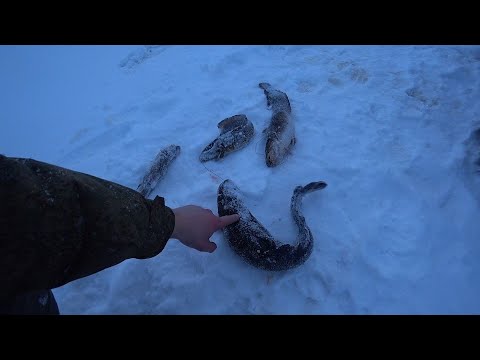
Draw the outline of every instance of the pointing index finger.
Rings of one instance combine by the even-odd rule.
[[[227,215],[219,217],[219,222],[218,229],[221,229],[233,223],[237,222],[240,218],[241,217],[237,214],[233,214],[231,215]]]

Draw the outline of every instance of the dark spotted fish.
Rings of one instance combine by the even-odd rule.
[[[258,268],[271,271],[278,271],[292,269],[304,263],[312,253],[313,247],[313,236],[300,210],[302,198],[305,194],[327,187],[326,183],[321,181],[309,183],[305,186],[297,186],[294,190],[291,200],[291,213],[298,228],[297,240],[295,245],[283,244],[274,239],[267,229],[257,220],[244,204],[240,191],[231,180],[226,180],[219,185],[217,201],[219,216],[235,214],[241,215],[239,221],[224,228],[223,233],[228,242],[235,252],[250,264]]]

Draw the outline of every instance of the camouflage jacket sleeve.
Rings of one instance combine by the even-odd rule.
[[[163,250],[174,229],[175,219],[172,210],[165,205],[163,198],[157,196],[154,200],[145,199],[140,193],[121,185],[92,176],[30,159],[8,158],[0,154],[0,297],[7,297],[20,292],[41,289],[51,289],[110,267],[130,258],[144,259],[155,256]]]

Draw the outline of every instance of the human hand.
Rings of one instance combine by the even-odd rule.
[[[219,217],[213,214],[211,210],[194,205],[188,205],[171,210],[175,213],[175,226],[171,238],[177,239],[183,244],[199,251],[212,253],[218,246],[209,240],[213,233],[239,220],[240,216],[236,214]]]

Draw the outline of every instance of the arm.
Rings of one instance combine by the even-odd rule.
[[[175,227],[175,216],[172,210],[165,205],[163,198],[157,197],[153,200],[146,199],[139,193],[126,187],[92,176],[30,159],[8,158],[0,154],[0,293],[5,297],[24,291],[55,288],[69,282],[92,274],[131,258],[143,259],[155,256],[163,250]]]

